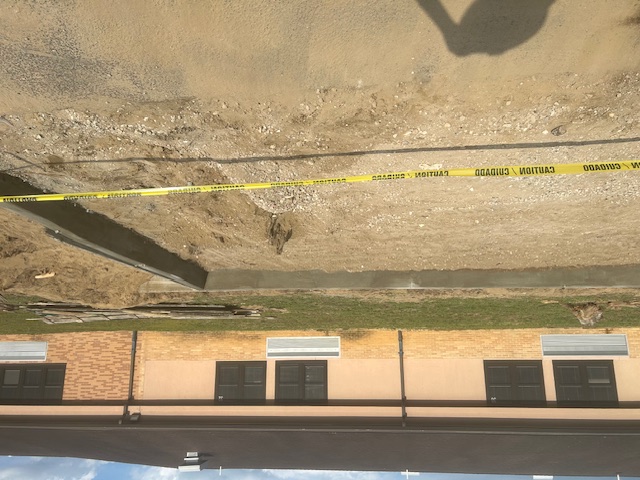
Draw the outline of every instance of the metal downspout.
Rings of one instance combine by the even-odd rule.
[[[129,384],[128,394],[127,399],[124,406],[123,413],[123,420],[127,419],[129,415],[128,408],[130,402],[134,400],[133,389],[134,385],[135,363],[135,359],[137,348],[137,331],[133,331],[132,334],[131,357],[130,363]]]
[[[404,361],[403,338],[402,331],[398,329],[399,358],[400,370],[401,394],[402,420],[402,426],[405,427],[406,425],[406,420],[407,416],[406,409],[405,381],[404,370]]]

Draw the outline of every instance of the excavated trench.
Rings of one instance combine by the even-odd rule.
[[[2,205],[45,226],[48,234],[61,241],[105,257],[163,277],[183,285],[199,289],[204,288],[207,277],[207,271],[194,262],[182,259],[177,255],[161,247],[148,238],[100,214],[88,211],[79,204],[64,201],[38,202],[4,203]],[[0,190],[6,195],[26,195],[47,193],[17,177],[0,172]]]
[[[49,235],[68,244],[157,275],[182,285],[202,290],[311,289],[451,289],[496,288],[631,287],[640,288],[640,267],[636,265],[545,268],[514,270],[482,270],[464,269],[452,271],[429,270],[417,271],[400,271],[326,272],[318,270],[304,271],[271,271],[226,269],[209,272],[194,262],[186,260],[154,243],[151,239],[123,226],[103,215],[89,211],[74,202],[49,202],[3,203],[3,205],[45,226]],[[0,172],[0,191],[9,195],[22,195],[46,193],[19,178]]]
[[[429,270],[417,271],[374,271],[352,272],[296,271],[292,272],[278,271],[225,270],[209,272],[205,288],[207,290],[295,289],[467,289],[490,288],[515,288],[610,287],[640,287],[640,267],[636,265],[604,266],[508,270],[479,270],[465,269],[450,271]]]

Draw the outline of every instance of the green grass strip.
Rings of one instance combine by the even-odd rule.
[[[597,326],[603,328],[640,326],[640,307],[621,305],[638,299],[629,295],[585,296],[556,298],[528,297],[506,298],[428,298],[415,302],[387,301],[382,298],[373,300],[316,294],[288,294],[275,296],[218,296],[210,295],[198,297],[196,303],[206,303],[258,307],[263,310],[262,317],[201,320],[174,320],[170,319],[116,320],[100,322],[49,325],[37,320],[26,320],[37,317],[31,312],[21,310],[10,312],[0,312],[0,334],[32,334],[89,331],[145,330],[150,331],[236,331],[262,330],[310,330],[323,331],[357,329],[419,329],[452,330],[543,328],[575,328],[581,326],[566,304],[595,302],[604,309],[604,318]],[[25,303],[14,297],[10,298],[12,304]]]

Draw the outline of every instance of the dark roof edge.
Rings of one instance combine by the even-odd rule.
[[[434,433],[440,432],[453,433],[484,433],[570,435],[604,434],[613,435],[640,435],[640,420],[547,419],[479,418],[454,417],[444,418],[408,418],[403,428],[401,418],[377,417],[218,417],[205,416],[148,416],[142,415],[138,418],[126,416],[0,416],[0,428],[29,429],[41,428],[90,430],[94,428],[132,429],[205,430],[223,431],[227,429],[254,431],[334,431],[357,432]]]

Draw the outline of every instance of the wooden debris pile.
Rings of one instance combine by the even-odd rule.
[[[66,303],[51,303],[39,302],[27,305],[26,309],[36,314],[40,320],[48,324],[81,323],[115,320],[161,318],[183,320],[195,320],[226,319],[242,317],[261,317],[261,312],[257,310],[225,305],[199,305],[166,303],[162,304],[138,306],[122,309],[98,309],[83,305]]]

